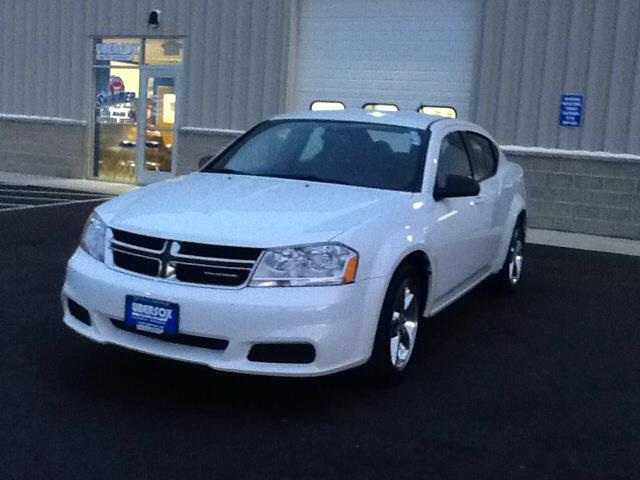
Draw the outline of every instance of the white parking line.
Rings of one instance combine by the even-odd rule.
[[[63,202],[68,199],[42,196],[27,196],[7,195],[3,195],[0,192],[0,199],[10,199],[33,200],[37,200],[55,202]]]
[[[57,206],[62,206],[69,205],[86,203],[95,202],[101,202],[107,200],[104,198],[93,198],[95,199],[76,200],[46,204],[38,205],[26,205],[12,208],[0,209],[0,214],[6,212],[13,211],[34,209],[50,207]]]
[[[57,191],[43,190],[17,189],[10,189],[4,188],[4,186],[0,184],[0,197],[4,192],[15,193],[27,193],[36,194],[41,193],[49,195],[75,196],[94,197],[109,197],[110,195],[106,194],[94,193]]]

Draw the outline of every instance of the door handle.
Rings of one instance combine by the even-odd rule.
[[[485,195],[478,195],[475,199],[471,201],[471,205],[480,205],[486,202],[487,198]]]

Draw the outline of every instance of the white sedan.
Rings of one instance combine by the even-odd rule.
[[[487,132],[471,123],[413,113],[346,110],[281,115],[257,125],[195,173],[141,189],[101,204],[88,219],[80,246],[69,261],[63,292],[64,322],[75,331],[95,341],[231,372],[291,376],[323,375],[362,365],[387,380],[399,377],[410,364],[421,320],[435,314],[490,276],[504,290],[514,290],[522,275],[526,221],[526,202],[522,168],[507,159]]]

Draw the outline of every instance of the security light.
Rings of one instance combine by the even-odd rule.
[[[153,28],[158,28],[159,26],[159,22],[161,10],[153,10],[149,13],[148,20],[148,24]]]

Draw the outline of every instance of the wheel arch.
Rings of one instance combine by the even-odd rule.
[[[512,205],[512,209],[508,217],[508,222],[505,227],[498,252],[498,255],[493,265],[492,270],[494,273],[500,270],[507,256],[510,241],[512,233],[515,227],[519,222],[523,222],[525,239],[526,239],[526,234],[528,217],[526,207],[523,202],[517,202]]]
[[[421,311],[424,312],[425,308],[429,301],[429,294],[432,290],[432,263],[427,253],[422,250],[414,250],[414,251],[407,253],[401,260],[395,268],[394,273],[399,270],[402,266],[407,265],[411,266],[417,273],[420,281],[420,287],[424,295],[422,299]]]
[[[526,208],[522,208],[522,209],[519,213],[516,218],[516,222],[514,226],[520,223],[522,224],[524,231],[525,238],[526,238],[527,222],[527,212]]]

